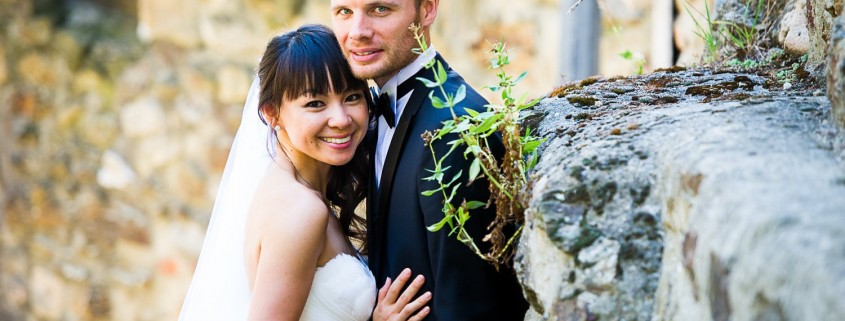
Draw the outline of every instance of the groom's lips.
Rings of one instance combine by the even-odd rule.
[[[377,59],[383,52],[383,50],[375,48],[365,48],[361,49],[350,50],[350,59],[358,63],[368,63],[373,61]]]

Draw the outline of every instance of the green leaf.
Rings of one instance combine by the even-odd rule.
[[[488,118],[484,120],[481,124],[473,128],[472,133],[475,134],[485,132],[491,129],[496,122],[502,117],[502,114],[494,114]]]
[[[452,132],[454,133],[458,133],[466,131],[470,129],[471,125],[468,121],[464,121],[464,122],[459,123]]]
[[[433,91],[429,93],[429,97],[431,101],[434,108],[441,109],[447,107],[446,103],[436,96],[434,96],[434,92]]]
[[[627,60],[629,60],[633,58],[633,54],[630,50],[626,50],[619,54],[619,56]]]
[[[447,79],[447,74],[445,69],[442,64],[438,60],[437,67],[437,78],[440,82],[442,84],[443,82],[444,84]]]
[[[420,193],[424,196],[431,196],[438,192],[438,191],[442,190],[442,188],[438,188],[438,189],[424,191]]]
[[[457,174],[453,176],[452,180],[448,183],[446,184],[447,186],[452,184],[459,179],[462,174],[462,170],[457,173]]]
[[[462,207],[458,209],[457,216],[459,225],[464,225],[464,224],[470,217],[469,212],[467,211]]]
[[[471,164],[469,171],[469,181],[474,181],[477,177],[480,172],[481,168],[480,159],[476,158],[475,158]]]
[[[513,81],[514,86],[515,85],[521,81],[525,78],[528,72],[526,71],[522,73]]]
[[[440,230],[443,226],[444,225],[452,219],[449,217],[445,217],[438,222],[427,227],[427,230],[431,232],[436,232]]]
[[[526,166],[526,171],[533,169],[536,165],[538,161],[538,157],[539,158],[537,153],[532,153]]]
[[[475,109],[468,108],[464,108],[464,109],[470,116],[474,118],[478,117],[479,113],[480,112],[473,110]]]
[[[465,99],[466,95],[466,87],[463,83],[458,89],[453,100],[453,104],[456,105]]]
[[[460,186],[460,184],[453,186],[451,193],[452,196],[454,196],[457,190]],[[451,197],[450,198],[451,200]]]
[[[422,82],[426,87],[431,88],[435,88],[439,86],[439,84],[428,79],[423,77],[416,77],[416,79]]]
[[[471,210],[474,209],[476,209],[482,207],[486,205],[486,203],[478,201],[471,201],[467,203],[467,208]]]
[[[523,144],[523,153],[525,154],[529,154],[534,152],[541,143],[541,141],[537,140],[533,141],[528,141]]]

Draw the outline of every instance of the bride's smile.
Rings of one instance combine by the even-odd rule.
[[[279,140],[291,154],[289,156],[294,163],[299,163],[314,160],[327,164],[336,166],[348,163],[355,154],[356,149],[365,136],[368,122],[368,113],[366,99],[361,89],[354,89],[336,92],[330,88],[329,92],[315,95],[303,95],[295,99],[283,101],[277,117],[279,129],[277,133]]]

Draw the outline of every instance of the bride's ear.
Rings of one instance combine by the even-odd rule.
[[[266,124],[272,128],[279,126],[278,116],[278,112],[273,106],[269,104],[264,105],[260,106],[259,111],[262,117]]]

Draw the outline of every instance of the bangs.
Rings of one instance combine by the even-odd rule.
[[[328,94],[331,90],[335,95],[351,90],[367,90],[367,82],[355,78],[348,65],[336,41],[333,37],[329,39],[313,37],[297,37],[291,41],[288,53],[279,56],[274,86],[285,100],[292,100],[304,95],[313,96]]]

